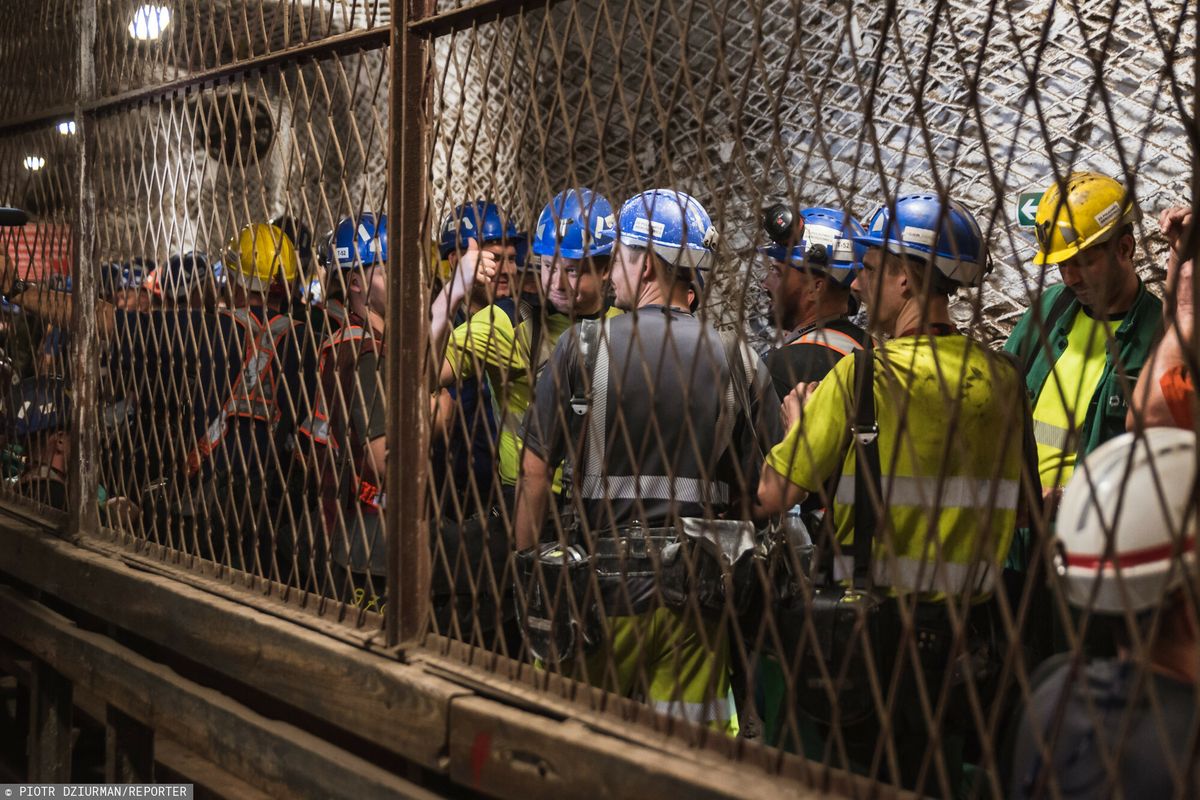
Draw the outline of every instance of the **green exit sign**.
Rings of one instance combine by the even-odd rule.
[[[1042,190],[1037,192],[1027,192],[1019,194],[1017,204],[1017,216],[1018,226],[1031,228],[1035,227],[1036,211],[1044,193]]]

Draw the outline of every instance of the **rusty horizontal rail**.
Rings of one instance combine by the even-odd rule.
[[[548,9],[560,0],[481,0],[472,3],[412,21],[407,26],[411,32],[432,38],[436,38],[460,31],[467,30],[481,23],[492,23],[517,14],[527,9],[538,7]]]
[[[250,73],[283,63],[298,63],[308,60],[316,60],[355,51],[378,49],[389,46],[391,30],[387,25],[354,30],[186,75],[172,81],[150,85],[83,103],[82,107],[84,114],[102,114],[143,102],[165,98],[218,84],[234,76]],[[8,121],[0,122],[0,137],[9,136],[73,118],[76,106],[72,103],[53,107]]]

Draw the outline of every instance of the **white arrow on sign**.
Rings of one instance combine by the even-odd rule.
[[[1039,203],[1037,198],[1031,198],[1023,204],[1019,210],[1025,216],[1030,219],[1036,219],[1036,213]]]

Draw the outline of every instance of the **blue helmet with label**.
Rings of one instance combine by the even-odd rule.
[[[566,190],[557,195],[543,210],[538,220],[532,243],[532,250],[535,255],[544,256],[558,255],[564,258],[577,259],[610,254],[615,240],[615,219],[611,205],[605,197],[587,188]]]
[[[211,272],[214,283],[217,287],[225,288],[228,284],[228,277],[223,260],[217,260],[211,264]]]
[[[134,258],[124,265],[122,275],[122,289],[136,289],[141,287],[147,275],[156,268],[156,264],[153,260],[141,258]]]
[[[41,377],[29,377],[13,387],[10,396],[9,418],[13,437],[19,438],[29,437],[42,432],[65,429],[69,423],[71,410],[70,401],[65,382],[61,378]]]
[[[186,299],[194,290],[202,289],[207,285],[210,272],[206,254],[195,251],[189,251],[182,254],[172,255],[165,264],[154,270],[142,281],[142,285],[147,286],[152,293],[179,301]]]
[[[787,263],[797,269],[815,269],[827,274],[840,285],[847,287],[853,282],[856,273],[862,266],[862,256],[866,248],[855,244],[855,238],[867,234],[862,224],[847,212],[827,207],[812,207],[800,211],[799,216],[804,222],[802,238],[791,247],[776,243],[758,249],[774,260]]]
[[[654,252],[670,266],[696,270],[709,269],[714,265],[719,237],[708,213],[696,199],[682,192],[669,189],[652,189],[633,196],[622,205],[617,222],[617,238],[623,245],[645,248]]]
[[[872,216],[865,235],[854,237],[854,241],[869,248],[880,247],[893,254],[914,256],[931,263],[948,280],[962,286],[978,287],[991,269],[991,263],[987,256],[980,227],[971,213],[959,203],[929,194],[911,194],[898,197],[893,205],[881,205]]]
[[[334,231],[332,239],[332,263],[338,269],[351,269],[360,265],[365,267],[378,263],[385,264],[388,258],[387,215],[382,215],[377,218],[373,213],[365,212],[356,219],[348,216],[341,219]]]
[[[522,261],[525,238],[516,228],[507,215],[494,203],[481,200],[459,206],[446,216],[440,229],[439,242],[439,256],[445,260],[454,251],[466,252],[468,239],[475,239],[479,245],[502,242],[514,245],[518,250],[518,261]]]

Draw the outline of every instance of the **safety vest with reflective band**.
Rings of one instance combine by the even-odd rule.
[[[612,475],[606,449],[610,428],[619,417],[621,408],[608,409],[609,391],[613,384],[610,373],[611,352],[622,345],[613,343],[605,329],[608,319],[585,319],[577,325],[576,348],[584,380],[577,384],[569,404],[574,414],[587,422],[580,447],[582,456],[577,478],[578,496],[585,501],[604,502],[615,499],[636,501],[652,500],[720,507],[728,505],[731,497],[730,484],[715,478],[654,474]],[[720,340],[724,364],[714,360],[714,366],[722,366],[727,370],[717,419],[714,426],[714,442],[720,456],[732,443],[733,430],[739,415],[752,413],[740,401],[736,387],[739,381],[748,392],[755,383],[755,357],[738,338],[728,337]],[[695,319],[690,313],[664,309],[665,313]],[[696,336],[705,337],[708,331],[702,326]],[[687,352],[686,346],[680,345],[679,352]],[[735,370],[741,374],[739,378],[732,377]],[[697,342],[696,354],[702,352]]]
[[[328,447],[335,461],[339,463],[345,452],[342,442],[338,442],[332,434],[327,403],[335,400],[326,397],[323,389],[317,392],[312,405],[312,411],[300,430],[315,443]],[[364,326],[348,322],[327,338],[320,351],[318,365],[319,374],[324,376],[328,367],[332,369],[337,348],[344,344],[361,342],[369,338],[375,342],[374,335]],[[354,491],[354,498],[369,509],[376,511],[386,506],[386,494],[380,487],[358,477]],[[322,475],[322,480],[341,480],[340,475]],[[353,402],[353,398],[347,397],[343,402]],[[362,474],[360,469],[355,474]]]
[[[800,345],[817,345],[825,347],[844,357],[860,349],[862,345],[851,336],[831,328],[814,328],[814,329],[801,332],[795,339],[787,342],[785,346]]]
[[[344,304],[338,300],[328,300],[322,305],[330,330],[333,332],[348,324],[348,312]]]
[[[278,377],[278,345],[299,322],[283,314],[274,315],[264,326],[247,308],[234,308],[222,312],[236,321],[245,331],[246,350],[243,357],[241,371],[223,408],[207,429],[203,437],[189,456],[189,475],[198,472],[202,462],[209,457],[226,436],[231,418],[240,418],[271,423],[277,422],[282,414],[276,393]]]
[[[895,594],[918,592],[929,602],[966,594],[981,600],[991,592],[1015,531],[1027,414],[1020,375],[1012,364],[964,336],[921,336],[896,338],[877,348],[874,387],[879,434],[883,507],[875,537],[873,568],[875,583]],[[842,580],[853,574],[853,561],[846,548],[854,538],[855,448],[851,447],[855,359],[842,359],[810,398],[802,419],[769,454],[766,464],[800,488],[817,494],[830,476],[840,474],[833,499],[834,528],[846,556],[835,562],[835,577]]]
[[[332,443],[329,439],[329,419],[320,424],[317,420],[318,409],[322,408],[322,398],[318,392],[311,409],[296,430],[300,435],[300,444],[305,445],[319,445],[325,447],[331,446],[337,449],[337,443]],[[329,300],[322,304],[325,314],[325,324],[329,330],[320,349],[320,357],[324,357],[325,349],[333,337],[348,324],[349,314],[341,301]],[[312,451],[312,446],[300,446],[295,449],[296,461],[303,461]]]
[[[1139,280],[1139,288],[1133,304],[1114,332],[1103,373],[1088,402],[1077,440],[1077,454],[1084,457],[1102,443],[1125,431],[1128,396],[1149,356],[1161,328],[1162,302]],[[1053,385],[1049,379],[1052,370],[1067,346],[1068,334],[1078,315],[1083,313],[1081,304],[1065,285],[1060,284],[1046,289],[1036,303],[1020,320],[1003,348],[1016,356],[1023,366],[1029,399],[1036,405],[1044,391]]]
[[[479,311],[452,333],[445,354],[456,375],[463,380],[473,377],[473,369],[484,369],[490,387],[494,414],[499,423],[497,447],[499,477],[505,485],[517,485],[523,444],[519,435],[520,424],[532,400],[534,374],[538,367],[536,354],[530,353],[533,347],[553,349],[561,335],[570,329],[575,321],[565,315],[549,314],[535,344],[532,329],[532,318],[516,319],[505,306],[494,304]],[[561,490],[561,473],[556,470],[554,484],[556,493]],[[608,318],[620,313],[616,308],[606,311]],[[537,309],[531,313],[544,313]]]
[[[300,434],[314,443],[322,446],[331,447],[335,452],[338,448],[338,443],[331,440],[327,406],[323,391],[317,391],[309,415],[298,427]],[[325,339],[321,347],[318,360],[318,374],[323,374],[326,360],[341,343],[361,341],[367,334],[362,326],[349,324],[344,320],[342,325]]]
[[[1081,312],[1077,314],[1067,336],[1067,344],[1055,363],[1033,409],[1034,431],[1038,452],[1039,473],[1043,487],[1064,487],[1073,473],[1077,458],[1079,434],[1092,398],[1100,382],[1108,357],[1108,342],[1120,322],[1096,320]]]

